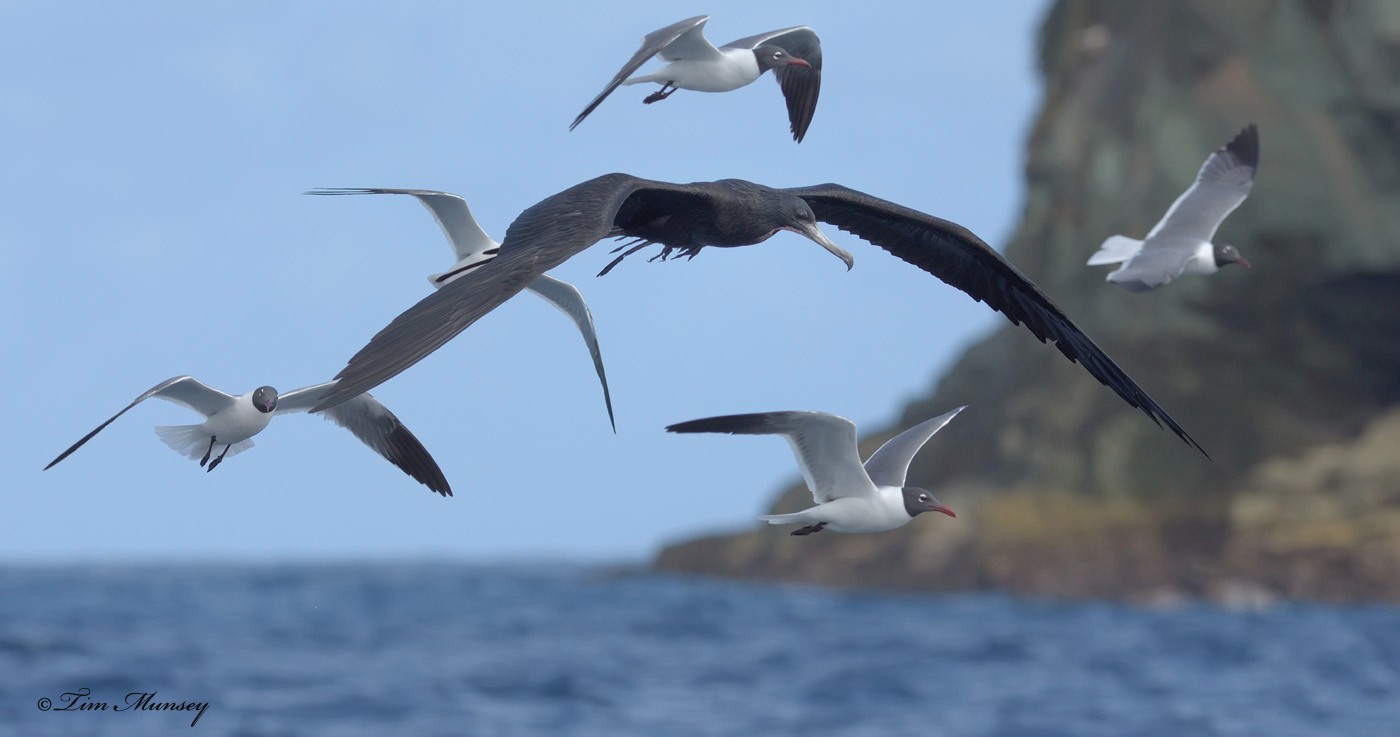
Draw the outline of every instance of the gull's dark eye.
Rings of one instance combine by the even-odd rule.
[[[783,54],[783,53],[779,51],[780,52],[774,52],[772,56],[772,58],[776,60],[782,58]]]
[[[927,494],[919,494],[918,501],[926,503],[930,500]]]

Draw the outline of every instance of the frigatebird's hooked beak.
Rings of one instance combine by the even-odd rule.
[[[853,257],[846,251],[834,243],[822,233],[815,223],[800,223],[793,226],[786,226],[782,229],[796,233],[812,240],[839,258],[845,263],[848,270],[852,269],[854,262]]]

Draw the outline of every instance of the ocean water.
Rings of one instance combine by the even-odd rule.
[[[1400,608],[1285,604],[1255,613],[1233,613],[1203,603],[1161,611],[1102,603],[1049,603],[1002,596],[858,593],[653,576],[612,576],[584,568],[416,564],[0,568],[0,735],[434,736],[627,735],[970,735],[986,737],[1400,736]],[[142,707],[207,704],[202,713]],[[60,710],[75,703],[107,709]]]

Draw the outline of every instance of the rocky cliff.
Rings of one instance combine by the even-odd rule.
[[[1046,96],[1027,146],[1025,210],[1005,254],[1047,292],[1204,445],[1214,460],[1208,462],[1019,328],[1003,327],[967,351],[927,397],[905,407],[898,427],[863,440],[866,453],[897,431],[960,404],[974,405],[917,457],[910,478],[959,510],[958,520],[925,520],[885,535],[793,537],[773,527],[682,543],[663,550],[654,564],[660,570],[837,584],[952,589],[1001,588],[1038,595],[1131,598],[1233,595],[1239,591],[1340,600],[1400,599],[1400,206],[1400,4],[1351,0],[1186,0],[1164,3],[1058,0],[1046,14],[1039,43]],[[1260,126],[1261,165],[1253,193],[1216,236],[1239,247],[1256,268],[1233,267],[1210,278],[1185,278],[1149,294],[1132,295],[1103,282],[1105,269],[1085,267],[1086,257],[1111,233],[1142,236],[1193,178],[1204,157],[1249,121]],[[774,511],[792,511],[810,504],[805,487],[795,486],[775,500]]]

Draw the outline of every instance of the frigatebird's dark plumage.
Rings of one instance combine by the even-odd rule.
[[[797,232],[817,242],[851,266],[852,258],[818,231],[817,221],[827,222],[853,234],[930,273],[1030,330],[1041,341],[1053,341],[1060,351],[1124,399],[1204,453],[1199,444],[1089,338],[1036,285],[977,236],[960,225],[835,184],[780,190],[736,179],[687,184],[666,183],[615,173],[578,184],[529,207],[510,225],[496,260],[435,292],[401,314],[360,350],[337,376],[337,384],[315,409],[320,410],[369,390],[413,365],[525,287],[531,280],[605,238],[620,237],[663,246],[659,257],[696,255],[703,247],[735,247],[760,243],[782,229]]]

